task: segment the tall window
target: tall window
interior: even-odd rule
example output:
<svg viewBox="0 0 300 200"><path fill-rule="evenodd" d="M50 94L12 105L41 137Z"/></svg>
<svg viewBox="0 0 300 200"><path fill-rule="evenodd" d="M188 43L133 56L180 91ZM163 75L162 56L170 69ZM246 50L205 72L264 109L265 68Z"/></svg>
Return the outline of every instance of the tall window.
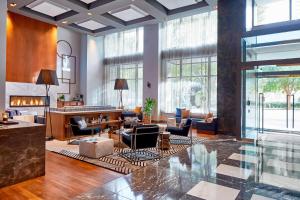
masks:
<svg viewBox="0 0 300 200"><path fill-rule="evenodd" d="M217 11L201 14L174 20L165 23L161 25L162 61L161 108L163 112L170 113L175 112L176 107L184 107L189 109L195 113L199 113L216 112L217 74L217 64L216 60L217 46Z"/></svg>
<svg viewBox="0 0 300 200"><path fill-rule="evenodd" d="M264 25L274 23L300 19L300 0L247 0L247 29L249 30L254 26Z"/></svg>
<svg viewBox="0 0 300 200"><path fill-rule="evenodd" d="M105 50L104 53L105 57L104 61L105 69L105 99L104 97L105 104L110 105L117 106L119 101L119 95L117 91L114 91L114 84L116 78L123 78L127 79L129 90L123 91L123 103L126 108L132 108L138 105L142 105L143 79L143 65L142 61L143 51L143 28L139 28L121 32L112 34L105 36L104 42L104 46Z"/></svg>

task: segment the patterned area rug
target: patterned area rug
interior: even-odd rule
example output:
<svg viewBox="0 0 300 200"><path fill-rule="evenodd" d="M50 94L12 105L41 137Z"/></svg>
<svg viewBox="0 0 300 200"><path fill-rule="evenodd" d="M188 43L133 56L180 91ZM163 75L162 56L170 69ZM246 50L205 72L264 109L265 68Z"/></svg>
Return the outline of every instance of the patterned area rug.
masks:
<svg viewBox="0 0 300 200"><path fill-rule="evenodd" d="M124 174L128 174L140 168L151 164L161 159L169 156L189 147L190 145L190 139L185 137L175 136L171 136L170 141L171 145L169 150L157 151L159 150L155 148L151 149L147 149L147 153L143 155L154 154L164 155L152 160L142 160L144 159L139 160L131 161L125 158L128 154L131 150L128 148L122 148L122 156L117 146L114 149L114 154L95 159L79 155L79 145L71 145L67 144L67 141L61 141L55 140L46 142L46 150L53 152L72 158L82 161L120 173ZM206 138L193 137L193 144L199 143L203 142Z"/></svg>

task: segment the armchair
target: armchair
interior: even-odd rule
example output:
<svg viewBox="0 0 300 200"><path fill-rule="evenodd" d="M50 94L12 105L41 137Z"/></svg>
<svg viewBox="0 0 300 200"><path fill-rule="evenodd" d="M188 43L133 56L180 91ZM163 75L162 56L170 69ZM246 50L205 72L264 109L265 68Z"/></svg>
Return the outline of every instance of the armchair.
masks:
<svg viewBox="0 0 300 200"><path fill-rule="evenodd" d="M187 119L184 125L182 126L184 127L167 127L166 131L169 132L170 132L171 135L176 135L180 136L187 137L189 136L190 128L192 124L192 120L191 119ZM192 134L190 134L190 144L192 144ZM183 142L176 142L176 144L186 144L186 142L182 143Z"/></svg>
<svg viewBox="0 0 300 200"><path fill-rule="evenodd" d="M159 157L159 155L149 151L142 151L143 149L152 148L156 148L157 144L157 140L159 135L159 127L156 125L142 125L134 128L132 132L123 132L122 135L122 142L130 148L130 152L120 153L123 157L132 161L140 161L144 160L155 159Z"/></svg>
<svg viewBox="0 0 300 200"><path fill-rule="evenodd" d="M188 137L189 132L192 122L192 120L191 119L187 119L186 122L183 127L167 127L166 131L170 132L171 134L176 135L187 137Z"/></svg>

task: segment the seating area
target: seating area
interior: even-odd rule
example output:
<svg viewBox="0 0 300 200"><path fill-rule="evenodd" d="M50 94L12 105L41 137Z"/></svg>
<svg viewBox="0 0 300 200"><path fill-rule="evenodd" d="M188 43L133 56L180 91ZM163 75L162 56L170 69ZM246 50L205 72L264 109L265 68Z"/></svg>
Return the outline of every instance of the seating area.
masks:
<svg viewBox="0 0 300 200"><path fill-rule="evenodd" d="M0 0L0 200L110 200L114 199L131 200L241 200L300 199L300 13L300 0L63 0Z"/></svg>

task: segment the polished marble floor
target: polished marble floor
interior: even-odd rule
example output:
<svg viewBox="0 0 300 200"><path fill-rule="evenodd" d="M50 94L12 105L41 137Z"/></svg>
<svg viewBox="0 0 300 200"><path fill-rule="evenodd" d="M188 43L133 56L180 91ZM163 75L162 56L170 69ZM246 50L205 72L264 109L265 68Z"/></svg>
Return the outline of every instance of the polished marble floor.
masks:
<svg viewBox="0 0 300 200"><path fill-rule="evenodd" d="M150 166L145 167L130 174L119 178L101 187L87 193L80 195L75 199L109 199L132 200L130 199L142 200L167 199L165 200L179 199L196 200L200 199L215 200L229 200L240 199L251 200L284 199L300 199L300 143L296 144L291 141L283 142L283 140L277 141L259 141L255 143L246 143L237 141L230 139L220 139L218 140L209 140L186 149L171 157L163 159Z"/></svg>

